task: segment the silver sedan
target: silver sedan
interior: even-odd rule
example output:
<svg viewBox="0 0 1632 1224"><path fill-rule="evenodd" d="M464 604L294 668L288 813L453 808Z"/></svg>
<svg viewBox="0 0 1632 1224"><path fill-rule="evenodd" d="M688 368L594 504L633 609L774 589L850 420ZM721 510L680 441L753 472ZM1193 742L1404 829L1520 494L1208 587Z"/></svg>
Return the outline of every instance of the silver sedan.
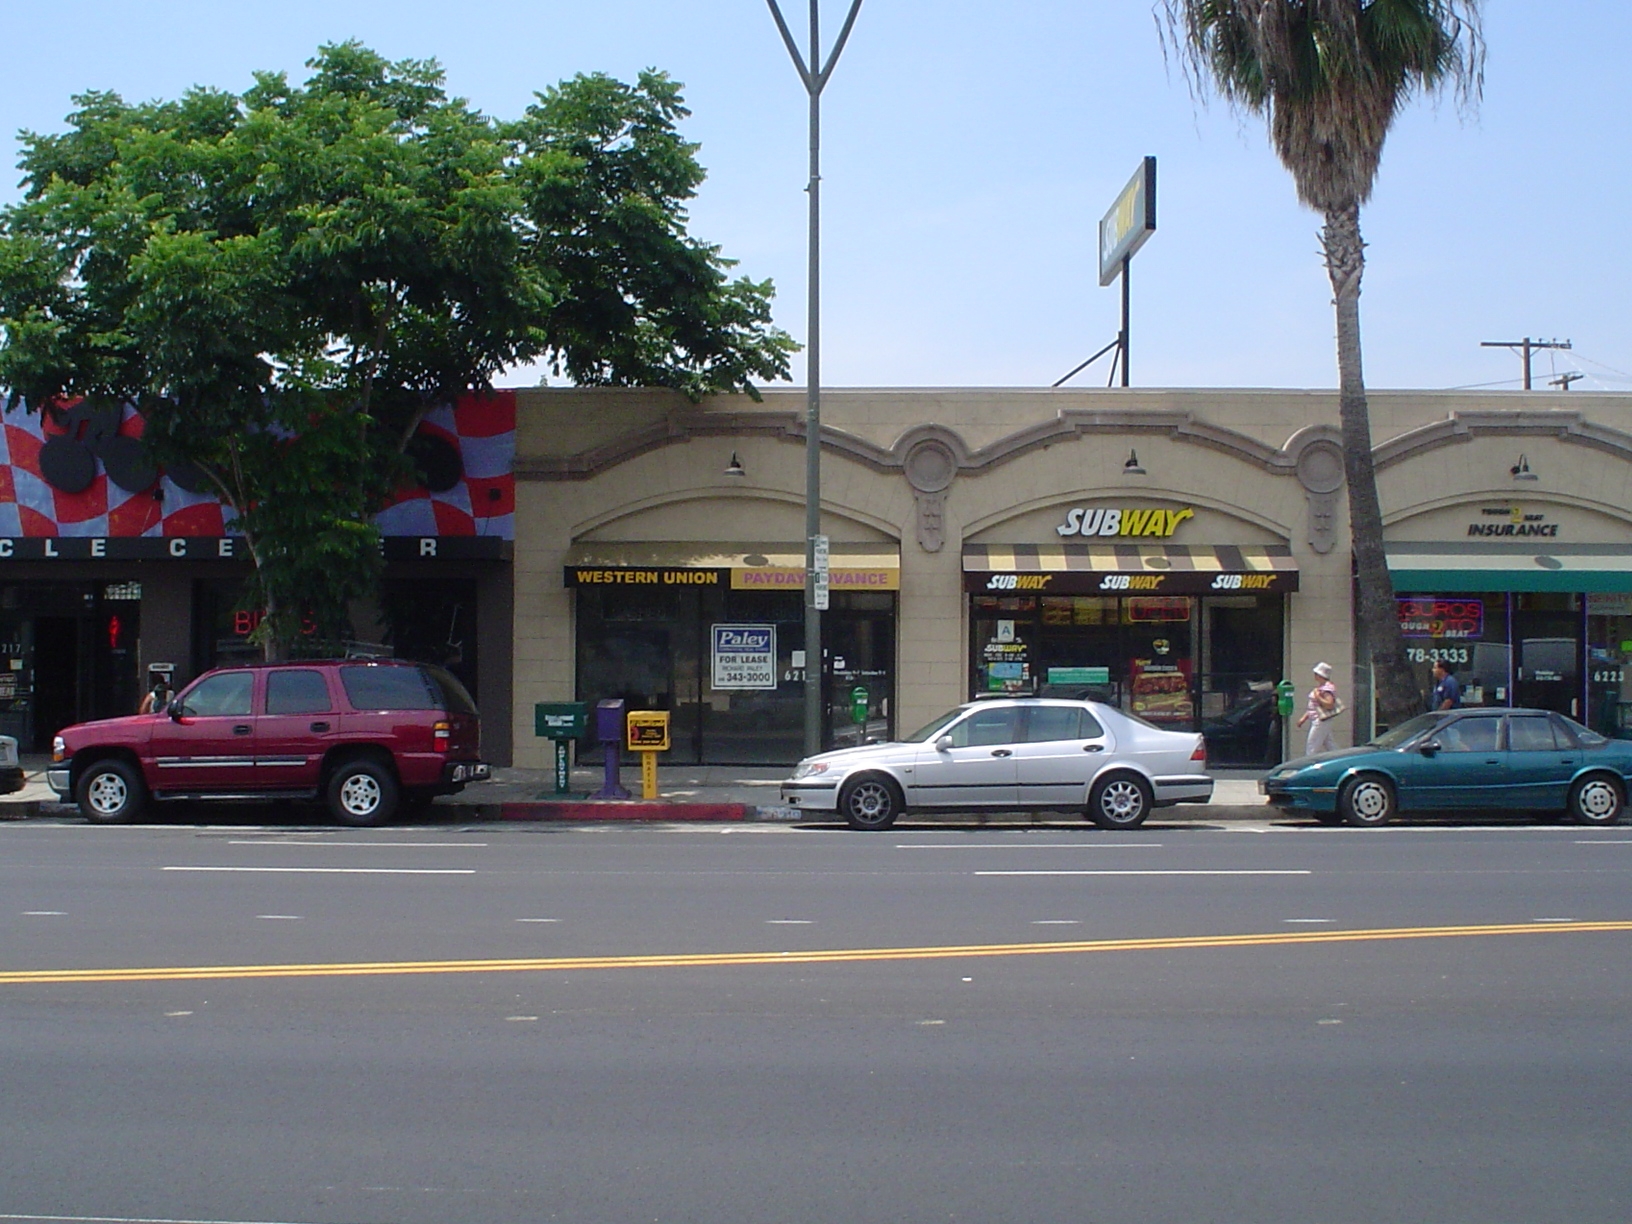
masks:
<svg viewBox="0 0 1632 1224"><path fill-rule="evenodd" d="M1179 803L1207 803L1214 787L1205 770L1205 746L1200 733L1165 731L1098 702L1030 698L976 701L953 710L901 741L839 750L805 758L781 788L783 802L802 810L839 813L853 829L888 829L902 812L913 810L966 811L1048 810L1081 812L1104 829L1128 829L1142 824L1152 809Z"/></svg>

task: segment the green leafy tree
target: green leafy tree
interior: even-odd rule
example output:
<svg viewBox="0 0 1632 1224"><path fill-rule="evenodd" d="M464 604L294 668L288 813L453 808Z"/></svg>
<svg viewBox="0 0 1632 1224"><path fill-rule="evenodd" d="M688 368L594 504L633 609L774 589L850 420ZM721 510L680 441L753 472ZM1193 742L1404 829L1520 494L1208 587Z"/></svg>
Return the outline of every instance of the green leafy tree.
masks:
<svg viewBox="0 0 1632 1224"><path fill-rule="evenodd" d="M1321 240L1336 310L1340 408L1361 631L1372 661L1381 717L1394 724L1419 711L1421 701L1405 656L1383 544L1383 527L1374 471L1372 438L1363 376L1359 306L1365 252L1359 225L1360 208L1372 191L1387 133L1404 102L1452 84L1464 102L1476 99L1481 88L1484 48L1478 0L1162 0L1158 9L1197 89L1212 88L1243 110L1266 118L1272 147L1293 178L1300 201L1324 216Z"/></svg>
<svg viewBox="0 0 1632 1224"><path fill-rule="evenodd" d="M677 85L659 72L644 72L632 87L602 75L579 76L543 93L519 120L501 123L448 96L434 61L388 62L355 42L321 47L304 86L264 73L241 96L199 87L177 101L128 104L112 93L82 94L63 134L23 134L24 199L0 214L0 379L14 408L82 397L98 407L133 402L146 418L145 442L156 461L193 467L235 512L256 567L247 600L266 613L259 630L269 657L282 656L311 616L326 640L343 634L349 601L375 588L381 563L372 514L412 472L405 448L426 411L463 393L485 391L504 368L541 359L579 383L669 386L695 397L786 377L793 342L770 322L771 283L731 277L732 261L688 234L686 207L705 175L676 126L687 114Z"/></svg>

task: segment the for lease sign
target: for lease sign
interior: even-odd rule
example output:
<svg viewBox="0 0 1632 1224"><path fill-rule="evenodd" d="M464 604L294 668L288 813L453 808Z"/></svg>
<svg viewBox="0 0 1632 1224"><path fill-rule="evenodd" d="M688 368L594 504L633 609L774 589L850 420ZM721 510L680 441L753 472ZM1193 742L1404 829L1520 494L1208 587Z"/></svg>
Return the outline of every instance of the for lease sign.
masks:
<svg viewBox="0 0 1632 1224"><path fill-rule="evenodd" d="M711 625L712 653L712 686L715 690L730 689L776 689L777 683L775 625L730 625Z"/></svg>

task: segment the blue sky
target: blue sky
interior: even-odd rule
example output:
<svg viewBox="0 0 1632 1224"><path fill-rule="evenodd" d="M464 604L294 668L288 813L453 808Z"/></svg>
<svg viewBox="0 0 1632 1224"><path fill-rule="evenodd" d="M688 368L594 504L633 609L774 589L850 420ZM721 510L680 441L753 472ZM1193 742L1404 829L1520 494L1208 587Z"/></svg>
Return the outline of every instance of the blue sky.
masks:
<svg viewBox="0 0 1632 1224"><path fill-rule="evenodd" d="M823 383L834 386L1048 385L1111 338L1118 327L1118 292L1097 286L1096 222L1145 154L1159 158L1159 230L1133 262L1133 383L1138 386L1335 386L1330 293L1318 255L1318 217L1297 205L1290 180L1268 150L1258 122L1192 99L1176 66L1165 64L1149 4L1052 0L865 0L852 38L823 98ZM1632 390L1632 157L1632 8L1622 0L1572 0L1558 5L1491 3L1486 16L1489 57L1483 103L1470 119L1448 101L1414 103L1390 136L1375 194L1362 219L1369 259L1362 303L1367 383L1378 388L1517 387L1519 358L1479 342L1534 337L1573 340L1573 351L1537 355L1537 386L1561 371L1583 371L1580 389ZM358 38L391 58L436 57L447 69L449 89L499 117L517 115L537 89L579 72L662 68L684 83L708 179L692 210L692 230L740 261L743 273L777 282L777 321L801 341L806 333L806 102L763 0L499 0L460 6L411 0L283 0L279 3L57 1L8 7L0 122L11 163L18 129L58 130L77 91L110 88L132 100L175 96L196 82L241 91L256 68L296 74L321 42ZM846 0L821 0L826 29L836 33ZM809 0L783 0L794 30L804 30ZM16 174L0 177L0 199L15 198ZM1104 362L1076 381L1102 386Z"/></svg>

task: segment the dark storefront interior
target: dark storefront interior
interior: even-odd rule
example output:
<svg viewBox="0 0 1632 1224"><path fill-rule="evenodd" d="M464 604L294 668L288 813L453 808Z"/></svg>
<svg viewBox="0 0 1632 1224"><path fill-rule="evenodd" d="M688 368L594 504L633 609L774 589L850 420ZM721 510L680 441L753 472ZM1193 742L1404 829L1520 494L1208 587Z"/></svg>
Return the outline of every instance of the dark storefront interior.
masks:
<svg viewBox="0 0 1632 1224"><path fill-rule="evenodd" d="M621 697L630 709L669 710L673 748L666 759L679 764L788 764L803 755L804 674L802 590L754 591L715 586L639 586L579 587L577 594L577 700L591 703ZM893 592L836 592L823 618L825 741L831 747L890 737L895 650L895 602ZM712 631L725 625L774 628L774 688L717 689L712 668Z"/></svg>

